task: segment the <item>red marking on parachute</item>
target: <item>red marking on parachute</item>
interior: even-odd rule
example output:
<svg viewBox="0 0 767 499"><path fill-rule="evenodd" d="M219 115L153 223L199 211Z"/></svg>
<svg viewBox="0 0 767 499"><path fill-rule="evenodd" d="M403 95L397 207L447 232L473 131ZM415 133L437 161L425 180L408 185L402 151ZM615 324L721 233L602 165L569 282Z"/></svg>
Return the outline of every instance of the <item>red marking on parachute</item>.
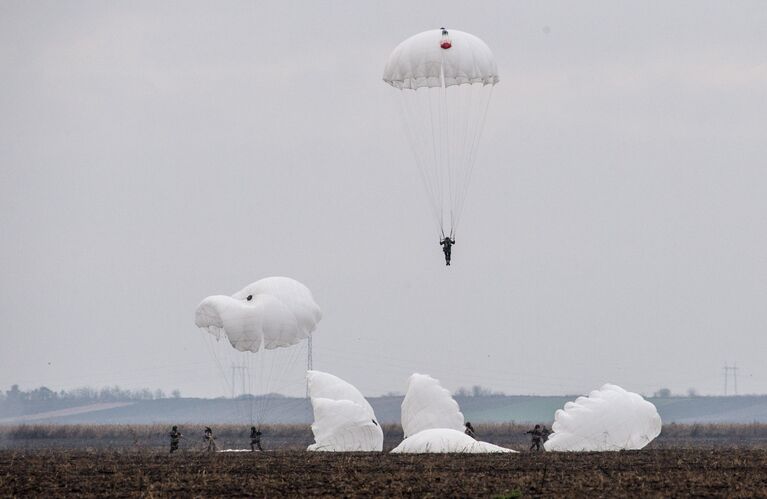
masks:
<svg viewBox="0 0 767 499"><path fill-rule="evenodd" d="M447 41L443 41L440 46L443 49L448 49L452 47L452 46L451 42L446 40Z"/></svg>

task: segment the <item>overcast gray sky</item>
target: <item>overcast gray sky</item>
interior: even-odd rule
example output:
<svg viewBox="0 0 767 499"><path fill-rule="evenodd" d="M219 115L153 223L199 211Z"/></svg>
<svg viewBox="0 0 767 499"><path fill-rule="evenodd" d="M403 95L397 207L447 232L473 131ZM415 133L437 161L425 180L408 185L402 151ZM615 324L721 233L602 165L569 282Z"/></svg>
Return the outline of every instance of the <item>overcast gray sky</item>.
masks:
<svg viewBox="0 0 767 499"><path fill-rule="evenodd" d="M3 340L0 352L0 386L68 388L85 385L180 389L186 395L219 395L221 385L194 322L194 307L208 294L229 294L262 277L284 274L308 284L325 314L315 337L315 367L342 376L369 395L402 390L411 371L430 373L450 389L477 383L510 393L583 393L609 381L646 394L666 386L677 392L721 393L724 362L738 362L740 392L767 392L767 13L764 2L485 1L387 2L0 1L0 315ZM412 156L399 126L394 91L380 80L388 53L407 36L444 25L482 37L496 54L501 80L495 90L451 268L446 270Z"/></svg>

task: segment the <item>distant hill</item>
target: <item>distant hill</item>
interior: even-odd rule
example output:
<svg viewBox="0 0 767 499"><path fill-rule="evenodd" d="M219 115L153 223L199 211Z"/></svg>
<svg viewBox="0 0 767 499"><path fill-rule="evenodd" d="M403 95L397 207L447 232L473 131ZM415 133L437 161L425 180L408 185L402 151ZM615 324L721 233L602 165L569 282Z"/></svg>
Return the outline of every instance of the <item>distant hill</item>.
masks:
<svg viewBox="0 0 767 499"><path fill-rule="evenodd" d="M103 403L74 404L70 401L53 401L26 406L16 404L11 411L0 402L0 424L116 424L251 423L251 400L177 398L165 399ZM726 397L683 397L649 398L657 407L664 423L767 423L767 396L730 396ZM492 422L547 422L553 420L554 412L576 396L473 396L475 397L455 397L468 420L479 423ZM311 424L313 417L309 401L302 398L275 397L270 399L263 423L276 424ZM401 395L368 398L381 423L399 423Z"/></svg>

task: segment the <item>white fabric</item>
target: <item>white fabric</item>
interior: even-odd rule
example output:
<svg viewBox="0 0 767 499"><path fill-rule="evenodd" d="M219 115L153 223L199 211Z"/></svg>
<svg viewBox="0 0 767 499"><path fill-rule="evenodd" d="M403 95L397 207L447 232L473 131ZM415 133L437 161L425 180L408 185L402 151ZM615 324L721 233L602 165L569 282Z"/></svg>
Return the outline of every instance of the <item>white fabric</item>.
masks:
<svg viewBox="0 0 767 499"><path fill-rule="evenodd" d="M382 79L397 90L403 131L409 141L434 222L441 238L447 236L454 237L457 233L474 168L478 161L478 151L493 89L499 80L496 63L492 53L485 43L473 35L456 30L448 30L448 35L443 35L441 30L431 30L416 35L399 44L389 56ZM444 49L440 46L448 40L451 48Z"/></svg>
<svg viewBox="0 0 767 499"><path fill-rule="evenodd" d="M660 434L662 424L661 419L654 405L637 393L629 392L616 385L606 384L600 389L593 391L586 397L579 397L573 402L566 403L563 409L557 410L552 428L553 432L543 446L548 451L609 451L639 449L644 447Z"/></svg>
<svg viewBox="0 0 767 499"><path fill-rule="evenodd" d="M197 326L206 330L217 338L225 335L233 347L240 351L258 352L260 348L271 349L291 346L307 338L313 332L322 316L320 308L315 302L309 289L298 281L284 277L269 277L253 283L231 296L216 295L205 298L197 307L195 321Z"/></svg>
<svg viewBox="0 0 767 499"><path fill-rule="evenodd" d="M487 453L514 452L516 451L485 442L477 441L460 431L452 429L426 429L407 438L390 452L395 453Z"/></svg>
<svg viewBox="0 0 767 499"><path fill-rule="evenodd" d="M315 438L315 443L309 446L307 450L314 451L346 452L353 451L381 452L383 448L383 432L375 417L372 407L354 386L336 376L323 372L307 370L308 387L314 414L314 422L311 427Z"/></svg>
<svg viewBox="0 0 767 499"><path fill-rule="evenodd" d="M401 406L401 422L405 438L409 437L424 430L437 428L446 429L452 429L462 433L464 429L464 418L457 403L453 398L448 390L442 388L438 380L426 375L415 373L408 379L408 389Z"/></svg>
<svg viewBox="0 0 767 499"><path fill-rule="evenodd" d="M490 49L482 40L471 34L456 30L448 30L448 38L452 46L446 50L440 47L443 37L440 28L420 33L409 38L398 45L391 54L385 68L383 78L388 84L400 89L417 89L423 87L439 87L478 83L485 85L495 85L499 80L495 59Z"/></svg>
<svg viewBox="0 0 767 499"><path fill-rule="evenodd" d="M368 402L356 387L342 379L329 373L313 370L307 371L308 388L310 397L325 398L337 400L349 400L365 408L367 414L370 418L375 419L374 411Z"/></svg>

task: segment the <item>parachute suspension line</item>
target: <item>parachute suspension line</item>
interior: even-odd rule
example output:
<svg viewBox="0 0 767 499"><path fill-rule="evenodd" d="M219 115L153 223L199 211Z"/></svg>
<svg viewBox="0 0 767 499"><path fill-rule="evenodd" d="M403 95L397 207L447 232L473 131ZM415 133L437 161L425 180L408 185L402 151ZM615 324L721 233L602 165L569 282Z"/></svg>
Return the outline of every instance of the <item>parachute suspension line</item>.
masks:
<svg viewBox="0 0 767 499"><path fill-rule="evenodd" d="M273 378L276 381L270 385L270 393L276 393L284 388L288 388L290 381L278 383L277 380L291 380L287 373L296 366L299 358L303 358L306 351L308 340L303 340L297 344L282 350L281 355L284 354L283 361L280 362L281 368L278 369L278 375ZM281 400L282 409L291 412L295 404L302 403L303 399L299 398L288 405L285 400ZM268 417L272 415L272 410L274 397L267 398L267 411L264 417ZM305 375L301 375L300 381L295 388L303 387ZM301 372L304 373L303 364L301 364Z"/></svg>
<svg viewBox="0 0 767 499"><path fill-rule="evenodd" d="M273 387L272 386L272 381L275 375L274 370L277 363L277 358L281 352L272 350L268 351L269 356L268 363L268 373L263 380L263 388L261 396L261 402L262 408L259 418L259 426L264 423L269 411L272 400ZM263 348L262 352L265 357L267 354L267 349Z"/></svg>
<svg viewBox="0 0 767 499"><path fill-rule="evenodd" d="M433 218L439 229L442 230L440 211L436 204L436 188L435 183L428 170L428 161L422 156L422 152L417 146L416 136L411 124L416 122L415 117L410 116L409 107L407 104L408 95L401 89L398 101L400 109L400 115L407 137L407 141L415 158L418 171L421 178L423 187L426 192L430 209L431 209ZM411 100L418 101L414 94Z"/></svg>
<svg viewBox="0 0 767 499"><path fill-rule="evenodd" d="M262 344L258 354L260 357L259 362L262 367L262 376L259 382L258 398L259 408L256 420L259 426L263 424L267 411L269 403L270 384L273 377L273 373L274 367L277 361L272 354L277 354L277 352L267 350L263 344Z"/></svg>
<svg viewBox="0 0 767 499"><path fill-rule="evenodd" d="M300 371L302 375L295 385L296 391L305 395L308 387L306 377L306 370L302 361L308 356L310 344L311 332L310 336L297 345L295 351L292 355L291 360L287 365L301 366ZM297 412L299 408L305 404L306 398L302 396L297 396L289 399L288 402L283 403L283 407L288 413L293 414Z"/></svg>
<svg viewBox="0 0 767 499"><path fill-rule="evenodd" d="M446 209L445 191L447 179L445 160L447 155L444 149L446 144L445 135L444 116L445 112L440 89L436 88L426 88L422 90L426 101L417 103L427 107L422 115L427 121L422 120L422 127L428 131L423 144L430 151L427 162L427 177L432 187L432 201L435 207L437 224L441 232L447 232Z"/></svg>
<svg viewBox="0 0 767 499"><path fill-rule="evenodd" d="M303 357L305 350L306 341L304 340L290 347L268 350L264 348L259 352L262 356L262 365L267 364L268 374L262 378L263 386L258 398L260 402L258 414L256 421L259 425L263 424L272 414L275 400L274 394L291 382L281 383L278 381L288 378L287 373L296 366L296 362L299 357ZM283 406L285 405L284 401L281 401Z"/></svg>
<svg viewBox="0 0 767 499"><path fill-rule="evenodd" d="M417 129L423 128L424 124L418 121L418 118L425 116L428 109L428 102L420 103L417 93L415 89L412 94L408 92L401 92L403 102L410 100L410 104L405 104L407 110L412 111L408 121L413 124L413 128L409 129L412 139L411 143L417 150L419 145L417 138ZM423 149L419 156L425 177L429 187L429 195L436 195L436 185L430 168L431 162L428 155L434 152L427 150L428 141L424 141L420 144ZM412 109L417 106L424 109Z"/></svg>
<svg viewBox="0 0 767 499"><path fill-rule="evenodd" d="M267 352L269 353L268 358L263 362L268 364L268 372L266 376L262 381L262 388L263 386L261 404L262 408L260 416L260 423L263 423L264 419L266 416L271 400L270 394L272 390L271 384L274 377L274 370L277 363L277 357L280 352L276 351L267 350L262 343L262 349L261 351L262 357L267 356Z"/></svg>
<svg viewBox="0 0 767 499"><path fill-rule="evenodd" d="M460 214L458 210L461 191L461 180L466 168L465 156L467 129L472 110L468 105L467 97L471 92L467 92L467 84L450 87L447 91L447 106L449 106L455 118L451 122L450 126L451 139L450 150L452 166L450 173L452 178L453 188L449 209L451 220L450 232L454 236L456 229L456 223ZM472 85L468 85L469 90Z"/></svg>
<svg viewBox="0 0 767 499"><path fill-rule="evenodd" d="M432 138L433 161L431 163L436 184L436 187L439 223L440 227L444 229L444 181L441 167L442 153L443 149L442 144L442 112L438 94L436 105L434 105L434 92L427 88L426 93L429 106L430 127ZM434 107L437 115L435 124Z"/></svg>
<svg viewBox="0 0 767 499"><path fill-rule="evenodd" d="M247 384L246 399L249 412L248 416L249 421L252 425L254 420L255 414L255 401L252 396L254 389L254 378L251 373L252 373L254 368L252 356L247 356L246 363L247 361L247 378L246 382Z"/></svg>
<svg viewBox="0 0 767 499"><path fill-rule="evenodd" d="M480 96L484 98L484 102L482 103L480 115L477 117L478 121L469 154L469 167L465 183L465 190L463 197L461 208L462 209L471 180L474 169L476 165L479 146L486 122L486 119L494 88L491 84L486 92L484 87L479 87Z"/></svg>
<svg viewBox="0 0 767 499"><path fill-rule="evenodd" d="M431 125L433 122L433 115L431 103L431 93L429 89L415 90L413 94L408 93L402 94L411 96L411 101L423 109L415 109L415 122L418 127L423 128L428 126L431 131L432 141L425 140L422 144L424 163L424 174L430 190L429 194L430 202L434 205L435 220L438 226L442 227L442 217L439 193L440 192L438 172L435 167L435 158L437 153L436 142L434 139L434 131ZM420 99L418 94L419 90L427 100ZM427 115L429 119L429 124L424 123L424 119ZM414 137L419 137L418 132L414 130ZM421 118L419 123L418 117Z"/></svg>
<svg viewBox="0 0 767 499"><path fill-rule="evenodd" d="M280 389L287 388L290 379L287 375L288 371L296 366L301 365L300 371L302 375L295 386L296 389L305 390L306 384L306 371L303 366L303 363L298 361L305 358L308 353L309 343L311 335L299 343L291 348L293 349L289 356L288 362L282 364L283 366L282 371L278 379L286 381L276 387ZM292 412L292 408L297 404L302 404L304 399L300 397L294 397L292 403L286 408Z"/></svg>
<svg viewBox="0 0 767 499"><path fill-rule="evenodd" d="M226 368L224 367L216 349L221 338L216 337L215 340L213 336L206 332L201 333L206 336L204 341L218 369L221 374L221 378L226 391L225 395L232 392L234 389L234 384L233 380L230 381L227 375ZM237 408L236 405L230 408L230 414L235 417L237 413ZM217 342L214 346L213 341ZM234 401L232 401L233 405Z"/></svg>
<svg viewBox="0 0 767 499"><path fill-rule="evenodd" d="M465 86L456 93L455 105L457 112L461 114L462 118L462 122L460 130L456 130L456 139L460 139L461 142L460 147L455 154L461 165L461 169L456 172L456 181L457 189L451 209L453 221L452 232L456 232L458 223L461 215L463 188L466 172L468 168L467 159L467 151L473 125L472 100L474 85L470 84Z"/></svg>
<svg viewBox="0 0 767 499"><path fill-rule="evenodd" d="M226 391L225 393L230 393L233 388L228 379L225 371L217 354L213 345L212 346L213 335L205 331L201 330L203 336L203 340L210 354L213 358L217 368L221 376L222 382ZM218 339L215 340L218 342Z"/></svg>
<svg viewBox="0 0 767 499"><path fill-rule="evenodd" d="M236 399L235 391L237 383L236 378L237 376L236 371L233 367L243 367L241 359L247 356L242 352L236 351L228 355L224 354L223 351L228 351L229 345L221 345L222 339L203 331L204 341L209 352L213 359L220 374L220 378L225 389L225 394L232 394L231 404L228 411L229 415L235 420L245 418L247 414ZM223 361L229 361L229 365L225 366ZM242 374L242 368L238 371Z"/></svg>
<svg viewBox="0 0 767 499"><path fill-rule="evenodd" d="M452 208L454 205L453 182L452 160L451 162L454 134L449 133L451 132L451 123L450 110L447 100L447 88L445 83L444 62L445 53L441 51L440 78L440 87L439 92L441 100L440 114L444 114L444 121L440 115L440 124L444 123L444 127L440 127L441 134L440 141L440 151L445 152L445 158L442 158L446 165L447 175L448 201L450 208L450 232L452 235L453 229L453 219ZM439 171L443 170L442 165L438 163L437 167ZM441 204L444 214L444 206L441 199ZM441 189L441 193L444 193L444 189ZM442 225L444 226L444 220Z"/></svg>
<svg viewBox="0 0 767 499"><path fill-rule="evenodd" d="M269 371L270 365L268 365L273 359L266 358L266 350L263 344L263 336L261 339L262 343L259 350L253 354L258 368L258 374L254 373L254 377L258 376L255 381L256 385L256 389L254 390L252 402L255 410L254 418L255 426L260 426L263 422L264 413L266 404L265 392L268 388L266 385L270 377Z"/></svg>
<svg viewBox="0 0 767 499"><path fill-rule="evenodd" d="M480 93L480 112L476 118L476 122L474 126L467 157L467 165L462 182L462 191L458 203L456 229L461 216L463 207L468 191L473 171L476 163L478 148L479 144L486 121L487 114L494 87L494 85L482 85L478 87L478 93ZM485 89L489 86L489 90Z"/></svg>
<svg viewBox="0 0 767 499"><path fill-rule="evenodd" d="M465 117L462 121L462 128L458 136L462 138L460 149L457 152L460 157L460 164L463 165L463 171L459 172L465 175L468 164L468 146L471 127L471 110L475 109L474 96L474 86L472 83L467 92L457 92L458 102L457 106L460 110L460 116ZM451 207L451 216L454 220L454 224L451 231L454 235L460 217L463 201L461 187L466 180L461 177L455 180L460 192L456 193L456 199Z"/></svg>
<svg viewBox="0 0 767 499"><path fill-rule="evenodd" d="M413 153L422 183L423 187L426 192L430 208L435 220L438 224L439 218L436 207L434 203L433 188L429 180L426 170L426 162L416 144L416 136L413 131L411 123L414 121L408 111L409 108L406 102L408 96L402 91L398 100L403 126L406 132L408 145Z"/></svg>

